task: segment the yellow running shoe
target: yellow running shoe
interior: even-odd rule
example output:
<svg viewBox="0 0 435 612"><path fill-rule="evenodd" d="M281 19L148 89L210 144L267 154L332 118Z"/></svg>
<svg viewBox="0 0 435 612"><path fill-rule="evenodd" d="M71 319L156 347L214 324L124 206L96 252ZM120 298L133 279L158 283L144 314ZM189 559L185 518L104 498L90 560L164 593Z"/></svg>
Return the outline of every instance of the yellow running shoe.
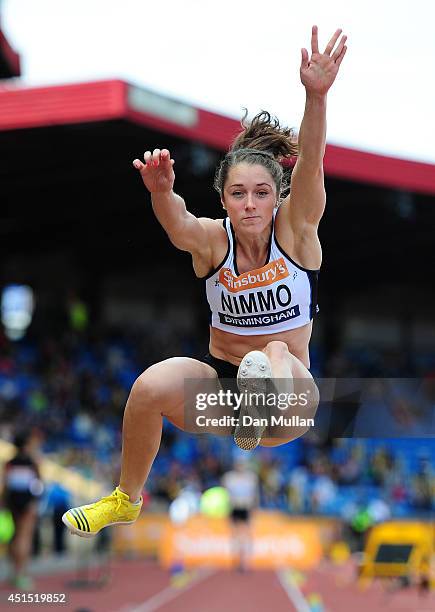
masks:
<svg viewBox="0 0 435 612"><path fill-rule="evenodd" d="M128 495L117 487L109 496L101 498L98 502L70 509L63 515L62 520L71 533L87 538L95 536L102 528L112 525L119 524L130 524L136 521L142 506L142 496L137 503L130 503Z"/></svg>

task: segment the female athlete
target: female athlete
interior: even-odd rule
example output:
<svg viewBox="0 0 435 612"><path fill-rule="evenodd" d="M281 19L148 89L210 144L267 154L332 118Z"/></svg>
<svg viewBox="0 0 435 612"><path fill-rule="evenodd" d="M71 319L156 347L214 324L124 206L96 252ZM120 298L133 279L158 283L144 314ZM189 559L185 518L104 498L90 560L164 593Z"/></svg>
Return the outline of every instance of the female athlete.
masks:
<svg viewBox="0 0 435 612"><path fill-rule="evenodd" d="M142 504L141 493L160 444L163 416L182 429L184 425L185 379L237 378L239 389L255 390L252 381L264 378L274 382L306 380L316 389L309 371L309 343L316 306L317 273L321 263L321 250L317 230L325 205L323 163L326 135L326 99L347 49L340 29L335 32L323 53L319 52L317 27L313 25L311 39L311 57L306 49L302 49L300 76L306 91L306 105L298 137L297 160L292 173L290 195L281 201L283 166L296 151L295 139L291 130L284 129L265 112L259 113L236 139L217 172L215 181L227 219L197 218L187 211L184 200L173 191L175 176L170 152L166 149L144 152L144 163L137 159L133 162L151 196L154 213L173 244L181 250L191 252L196 277L205 279L207 297L211 312L209 354L201 360L184 357L176 357L154 364L138 377L131 390L124 413L122 459L120 483L113 493L95 503L74 508L65 513L62 519L70 531L84 537L91 537L107 525L135 522ZM305 433L307 426L269 432L244 448L252 448L258 444L269 446L285 443ZM304 410L314 416L319 400L314 392L311 402ZM243 447L243 434L236 427L235 440Z"/></svg>

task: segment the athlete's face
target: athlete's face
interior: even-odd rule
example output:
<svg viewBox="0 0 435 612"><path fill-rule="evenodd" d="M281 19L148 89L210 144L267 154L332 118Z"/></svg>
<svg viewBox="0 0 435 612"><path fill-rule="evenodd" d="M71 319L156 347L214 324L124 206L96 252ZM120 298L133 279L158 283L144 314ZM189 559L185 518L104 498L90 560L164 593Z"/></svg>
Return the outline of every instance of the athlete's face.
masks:
<svg viewBox="0 0 435 612"><path fill-rule="evenodd" d="M240 163L230 169L224 189L222 203L227 212L233 226L243 229L252 233L259 233L270 224L277 201L277 192L275 182L268 170L261 165L254 165L246 163Z"/></svg>

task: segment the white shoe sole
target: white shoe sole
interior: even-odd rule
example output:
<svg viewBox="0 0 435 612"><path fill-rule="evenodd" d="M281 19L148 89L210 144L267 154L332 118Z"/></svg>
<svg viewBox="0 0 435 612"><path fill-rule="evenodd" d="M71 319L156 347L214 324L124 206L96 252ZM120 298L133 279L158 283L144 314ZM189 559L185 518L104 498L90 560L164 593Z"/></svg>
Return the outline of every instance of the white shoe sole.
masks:
<svg viewBox="0 0 435 612"><path fill-rule="evenodd" d="M252 393L267 393L267 383L272 379L272 370L269 358L261 351L249 351L242 360L239 367L237 377L237 384L240 391L246 393L248 397ZM234 439L237 446L243 450L254 450L259 444L265 427L257 425L243 425L243 416L249 416L255 419L261 418L260 410L262 406L251 405L250 402L243 402L240 409L239 418L239 425L237 425L234 434Z"/></svg>
<svg viewBox="0 0 435 612"><path fill-rule="evenodd" d="M244 391L245 389L249 392L253 392L263 390L260 388L265 386L260 379L271 379L272 375L272 370L270 361L266 354L261 351L255 350L247 353L240 363L237 376L237 382L239 390Z"/></svg>
<svg viewBox="0 0 435 612"><path fill-rule="evenodd" d="M96 536L103 528L114 525L124 525L133 524L136 520L131 521L115 522L110 523L101 528L97 531L91 533L89 532L85 532L73 526L66 517L69 511L69 510L62 515L62 521L67 528L71 534L76 535L80 537L87 538L91 538Z"/></svg>

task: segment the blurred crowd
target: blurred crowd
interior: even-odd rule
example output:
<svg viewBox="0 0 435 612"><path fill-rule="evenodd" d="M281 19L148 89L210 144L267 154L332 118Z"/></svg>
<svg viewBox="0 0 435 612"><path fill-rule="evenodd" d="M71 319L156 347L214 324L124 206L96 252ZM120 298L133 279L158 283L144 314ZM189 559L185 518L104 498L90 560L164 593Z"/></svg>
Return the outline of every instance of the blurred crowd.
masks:
<svg viewBox="0 0 435 612"><path fill-rule="evenodd" d="M0 338L0 438L11 441L18 429L37 429L42 439L43 453L62 465L69 467L111 488L119 473L122 414L129 390L138 375L151 364L171 355L201 356L205 338L194 338L173 327L149 328L133 334L114 329L92 330L76 322L58 336L31 337L15 342ZM252 454L251 466L258 474L260 485L260 505L265 508L277 508L292 513L340 515L351 520L368 510L375 521L395 516L421 515L435 509L434 438L398 437L389 436L386 424L376 435L376 424L361 437L356 437L373 415L379 415L379 401L382 391L372 390L368 401L352 405L353 425L337 438L332 431L324 430L321 435L311 433L290 444L272 449L261 448ZM185 488L202 491L219 483L223 474L230 469L236 457L236 448L231 439L216 436L184 434L165 422L161 448L146 487L146 502L149 506L165 507ZM345 350L325 362L319 350L312 346L313 371L317 376L328 375L334 370L338 376L380 376L382 362L388 366L386 376L403 377L403 361L390 354ZM417 417L421 404L406 400L406 393L395 392L396 407L387 417L406 433ZM430 371L433 366L430 355L425 358L423 371L421 357L419 362L409 365L416 374L427 375L425 396L429 406L435 406L435 386ZM62 493L52 488L46 500L46 510L59 504ZM61 506L68 502L64 494Z"/></svg>

